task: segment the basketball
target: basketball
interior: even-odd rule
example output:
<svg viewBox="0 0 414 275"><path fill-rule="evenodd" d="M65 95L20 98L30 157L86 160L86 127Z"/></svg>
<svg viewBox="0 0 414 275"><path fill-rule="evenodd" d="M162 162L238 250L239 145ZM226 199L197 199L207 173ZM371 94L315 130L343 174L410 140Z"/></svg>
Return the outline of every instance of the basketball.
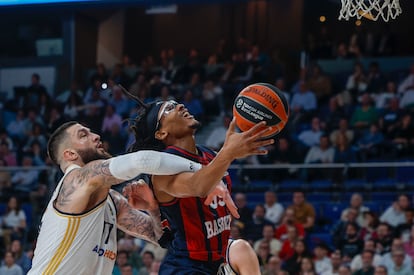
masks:
<svg viewBox="0 0 414 275"><path fill-rule="evenodd" d="M281 91L273 85L265 83L257 83L248 86L241 91L236 98L233 105L233 115L236 119L236 126L242 131L246 131L261 121L266 121L267 125L274 128L266 138L269 138L281 132L287 123L289 115L289 107L286 99Z"/></svg>

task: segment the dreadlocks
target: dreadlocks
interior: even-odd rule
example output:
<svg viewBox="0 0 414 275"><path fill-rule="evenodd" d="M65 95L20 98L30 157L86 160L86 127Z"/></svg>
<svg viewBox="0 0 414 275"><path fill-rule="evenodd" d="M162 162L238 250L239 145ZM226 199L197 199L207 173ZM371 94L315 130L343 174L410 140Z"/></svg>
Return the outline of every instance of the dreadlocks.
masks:
<svg viewBox="0 0 414 275"><path fill-rule="evenodd" d="M160 101L147 104L143 102L137 97L128 92L123 86L119 85L122 91L129 97L138 103L138 113L135 118L129 119L129 128L134 134L135 138L135 142L128 148L127 152L133 152L141 150L154 150L161 151L166 147L163 143L155 138L156 127L158 120L158 113L160 108L162 104Z"/></svg>

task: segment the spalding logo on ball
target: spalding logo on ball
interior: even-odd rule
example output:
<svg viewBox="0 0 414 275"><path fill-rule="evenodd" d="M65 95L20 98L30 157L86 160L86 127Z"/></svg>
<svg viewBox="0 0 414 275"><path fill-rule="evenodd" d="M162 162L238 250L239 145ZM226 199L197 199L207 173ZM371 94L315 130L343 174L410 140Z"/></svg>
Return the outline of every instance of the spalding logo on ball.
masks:
<svg viewBox="0 0 414 275"><path fill-rule="evenodd" d="M234 101L233 110L233 114L236 119L236 124L241 131L247 131L256 124L263 120L267 122L267 126L270 126L274 128L269 134L267 138L271 137L279 133L286 125L289 115L289 106L282 92L273 85L265 83L257 83L248 86L241 91Z"/></svg>

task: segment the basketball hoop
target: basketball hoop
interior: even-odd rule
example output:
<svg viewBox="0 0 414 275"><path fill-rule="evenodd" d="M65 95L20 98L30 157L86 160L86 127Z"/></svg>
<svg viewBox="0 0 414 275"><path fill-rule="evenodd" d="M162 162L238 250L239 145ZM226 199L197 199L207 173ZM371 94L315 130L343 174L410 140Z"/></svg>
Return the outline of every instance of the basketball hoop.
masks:
<svg viewBox="0 0 414 275"><path fill-rule="evenodd" d="M373 21L377 21L380 16L387 23L390 19L394 19L403 12L400 6L399 0L341 0L342 7L338 18L339 20L343 19L348 20L352 17L357 17L355 18L360 19L363 17Z"/></svg>

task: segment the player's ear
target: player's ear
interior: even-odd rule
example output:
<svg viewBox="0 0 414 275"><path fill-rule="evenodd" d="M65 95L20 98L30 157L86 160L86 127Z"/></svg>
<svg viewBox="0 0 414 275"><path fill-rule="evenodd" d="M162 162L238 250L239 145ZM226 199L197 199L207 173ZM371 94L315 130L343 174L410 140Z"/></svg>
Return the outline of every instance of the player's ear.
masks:
<svg viewBox="0 0 414 275"><path fill-rule="evenodd" d="M155 137L156 139L161 141L166 139L167 135L168 137L168 132L161 129L159 131L158 129L155 133Z"/></svg>
<svg viewBox="0 0 414 275"><path fill-rule="evenodd" d="M77 152L75 150L71 149L65 149L63 152L63 159L66 161L72 161L76 160L79 156Z"/></svg>

